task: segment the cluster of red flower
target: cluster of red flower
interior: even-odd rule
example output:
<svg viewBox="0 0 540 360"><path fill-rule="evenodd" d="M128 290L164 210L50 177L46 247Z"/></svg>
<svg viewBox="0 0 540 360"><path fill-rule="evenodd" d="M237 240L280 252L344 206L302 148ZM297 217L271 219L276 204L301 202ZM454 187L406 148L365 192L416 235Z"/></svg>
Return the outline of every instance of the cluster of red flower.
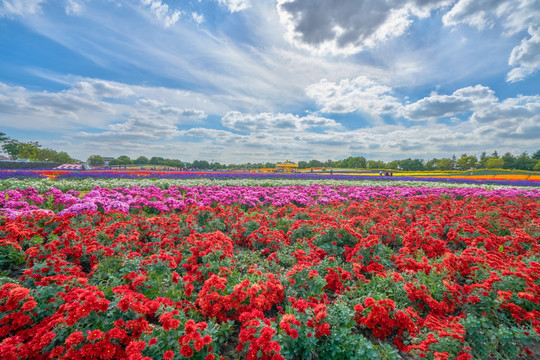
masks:
<svg viewBox="0 0 540 360"><path fill-rule="evenodd" d="M523 197L470 197L455 199L433 196L404 199L381 199L303 207L291 205L254 207L217 205L210 207L190 205L180 212L157 214L126 214L118 212L56 215L41 213L14 218L0 217L0 266L11 278L0 278L0 359L116 359L190 358L211 360L238 351L245 358L277 360L317 354L322 357L347 351L362 360L385 349L387 358L398 351L432 359L504 358L535 356L526 346L540 335L540 200ZM371 341L381 340L392 349L372 346Z"/></svg>

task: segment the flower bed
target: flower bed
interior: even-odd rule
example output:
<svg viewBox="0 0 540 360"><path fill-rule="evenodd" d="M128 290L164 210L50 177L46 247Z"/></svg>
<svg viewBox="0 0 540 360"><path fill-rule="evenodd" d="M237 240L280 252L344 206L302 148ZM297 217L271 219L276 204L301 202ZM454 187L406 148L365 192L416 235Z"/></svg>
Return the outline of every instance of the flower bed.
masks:
<svg viewBox="0 0 540 360"><path fill-rule="evenodd" d="M540 331L540 194L539 190L358 187L313 185L309 187L245 188L240 187L98 188L84 194L53 189L41 193L33 189L0 192L0 207L11 210L11 216L0 216L0 267L5 277L0 278L0 359L220 359L292 359L307 358L336 359L398 359L404 356L432 359L534 359Z"/></svg>
<svg viewBox="0 0 540 360"><path fill-rule="evenodd" d="M475 186L496 185L521 186L526 187L531 186L540 187L540 177L529 175L512 175L482 176L424 173L397 173L393 176L380 176L378 172L334 173L296 173L292 174L237 172L211 172L189 171L157 170L102 170L80 171L56 170L0 170L0 179L40 178L54 180L71 180L75 181L88 180L118 179L129 180L159 179L173 181L205 180L224 181L249 180L253 182L262 182L285 181L308 182L334 181L345 182L377 181L391 185L395 185L404 182L445 183L455 187L459 184L466 184Z"/></svg>

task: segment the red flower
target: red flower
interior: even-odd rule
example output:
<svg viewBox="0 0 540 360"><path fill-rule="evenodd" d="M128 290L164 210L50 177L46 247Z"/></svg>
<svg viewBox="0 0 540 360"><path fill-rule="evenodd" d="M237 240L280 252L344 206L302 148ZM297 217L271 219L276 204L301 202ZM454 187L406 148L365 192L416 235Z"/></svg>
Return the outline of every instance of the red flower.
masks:
<svg viewBox="0 0 540 360"><path fill-rule="evenodd" d="M193 349L188 345L183 345L181 348L180 353L184 356L188 358L190 358L193 354Z"/></svg>

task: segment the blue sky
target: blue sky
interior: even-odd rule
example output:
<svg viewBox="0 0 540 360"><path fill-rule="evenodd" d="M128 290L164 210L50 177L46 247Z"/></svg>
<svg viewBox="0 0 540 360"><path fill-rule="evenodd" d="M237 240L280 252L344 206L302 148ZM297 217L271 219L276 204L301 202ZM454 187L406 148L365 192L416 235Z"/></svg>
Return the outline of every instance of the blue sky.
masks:
<svg viewBox="0 0 540 360"><path fill-rule="evenodd" d="M408 157L426 159L484 152L532 153L540 148L540 1L534 0L143 0L0 0L0 131L15 139L41 142L42 146L65 151L82 161L94 154L105 156L160 156L191 161L198 159L228 163L341 159L352 155L386 161Z"/></svg>

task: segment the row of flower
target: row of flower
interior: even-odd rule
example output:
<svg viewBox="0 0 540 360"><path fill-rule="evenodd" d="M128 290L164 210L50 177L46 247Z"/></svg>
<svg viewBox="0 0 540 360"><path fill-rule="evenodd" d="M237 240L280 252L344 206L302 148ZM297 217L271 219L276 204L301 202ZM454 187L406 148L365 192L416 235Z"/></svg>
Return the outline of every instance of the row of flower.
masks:
<svg viewBox="0 0 540 360"><path fill-rule="evenodd" d="M431 359L534 359L540 332L540 194L533 190L370 188L313 186L269 189L261 188L143 188L95 189L86 194L53 189L41 194L34 189L3 191L1 207L16 207L14 202L52 211L39 211L16 217L0 216L0 267L5 277L0 278L0 358L5 359L276 359L397 359L407 356ZM65 211L93 199L98 208L79 211ZM130 205L106 208L107 201ZM179 207L171 206L172 200L184 203ZM247 197L255 203L240 201Z"/></svg>
<svg viewBox="0 0 540 360"><path fill-rule="evenodd" d="M375 178L390 183L401 181L443 182L453 184L469 184L476 185L483 184L521 186L540 186L540 177L519 175L481 176L429 175L414 175L401 174L394 176L380 176L373 173L369 174L363 173L297 173L289 174L267 173L231 172L165 171L132 170L126 171L107 171L103 170L81 171L55 170L0 170L0 179L7 179L16 178L23 179L28 178L69 179L75 180L86 179L145 179L145 178L174 180L205 179L227 180L248 179L257 181L280 180L296 180L303 181L308 180L371 181Z"/></svg>
<svg viewBox="0 0 540 360"><path fill-rule="evenodd" d="M65 192L72 190L83 192L90 191L96 187L107 188L129 187L134 186L144 187L155 186L165 190L174 185L187 187L206 186L274 187L293 186L311 186L317 184L331 186L383 187L410 187L443 188L482 188L490 190L516 188L527 190L540 188L536 186L518 186L495 184L469 183L459 183L413 180L401 181L392 179L390 183L384 179L353 180L333 179L321 179L275 178L271 179L259 178L241 178L218 179L214 178L180 179L139 178L135 179L109 178L62 179L51 180L47 178L9 178L0 180L0 191L11 189L24 189L30 187L34 188L43 193L54 187Z"/></svg>
<svg viewBox="0 0 540 360"><path fill-rule="evenodd" d="M540 189L527 189L507 188L492 190L481 188L446 188L373 186L369 187L349 186L331 186L315 184L310 186L263 187L197 186L188 187L173 185L164 190L153 185L147 187L132 186L128 187L106 188L96 187L89 192L81 193L75 190L62 191L56 188L51 188L41 194L34 188L19 189L0 191L0 213L12 218L25 214L37 212L62 215L67 214L80 214L84 212L101 210L105 212L117 210L126 214L143 212L158 214L164 212L181 212L189 205L208 206L219 204L231 205L235 204L252 207L269 205L280 206L291 204L303 206L322 205L337 202L363 201L378 198L404 198L432 196L457 199L471 196L494 197L519 197L523 196L533 199L540 198Z"/></svg>

